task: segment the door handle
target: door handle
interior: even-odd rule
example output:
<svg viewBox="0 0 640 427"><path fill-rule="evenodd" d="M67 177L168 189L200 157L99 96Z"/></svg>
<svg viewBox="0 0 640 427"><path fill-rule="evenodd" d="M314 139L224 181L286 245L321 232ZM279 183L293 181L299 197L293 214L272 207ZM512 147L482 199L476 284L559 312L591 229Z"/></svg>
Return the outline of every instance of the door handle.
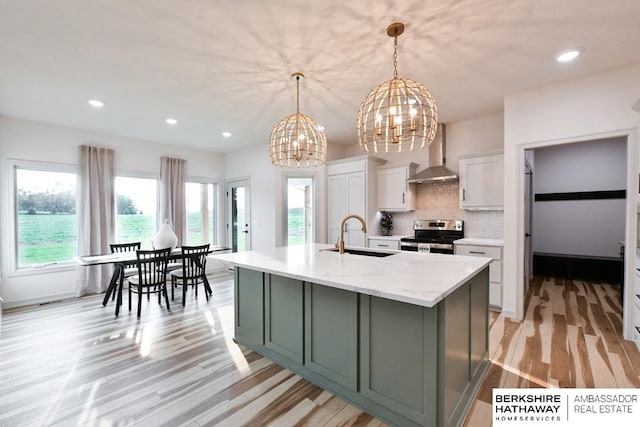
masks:
<svg viewBox="0 0 640 427"><path fill-rule="evenodd" d="M525 237L531 237L531 234L529 233L525 233Z"/></svg>

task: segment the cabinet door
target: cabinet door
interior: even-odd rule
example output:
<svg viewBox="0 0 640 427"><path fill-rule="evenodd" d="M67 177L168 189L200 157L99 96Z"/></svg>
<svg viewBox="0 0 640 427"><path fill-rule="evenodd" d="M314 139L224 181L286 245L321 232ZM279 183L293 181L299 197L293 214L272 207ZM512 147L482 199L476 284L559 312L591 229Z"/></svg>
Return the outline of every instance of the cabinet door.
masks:
<svg viewBox="0 0 640 427"><path fill-rule="evenodd" d="M367 295L360 295L360 391L363 396L406 417L421 425L435 426L437 417L436 408L439 404L438 387L438 347L440 343L438 336L438 308L427 308ZM458 354L454 359L461 359Z"/></svg>
<svg viewBox="0 0 640 427"><path fill-rule="evenodd" d="M248 269L235 267L234 291L235 303L234 307L235 311L235 337L240 343L251 342L261 345L264 345L264 292L263 273Z"/></svg>
<svg viewBox="0 0 640 427"><path fill-rule="evenodd" d="M329 243L336 243L340 234L340 222L347 213L347 197L346 174L342 174L338 175L333 175L328 177L328 215Z"/></svg>
<svg viewBox="0 0 640 427"><path fill-rule="evenodd" d="M358 321L358 297L357 293L310 283L305 283L305 366L311 370L327 378L352 390L357 390Z"/></svg>
<svg viewBox="0 0 640 427"><path fill-rule="evenodd" d="M329 225L329 243L333 243L338 240L340 233L340 222L347 214L357 214L366 219L366 197L365 172L353 172L343 174L328 176L329 211L328 217ZM365 246L365 235L362 229L360 222L354 219L350 219L345 225L344 239L347 246Z"/></svg>
<svg viewBox="0 0 640 427"><path fill-rule="evenodd" d="M409 198L407 181L408 175L408 168L403 167L401 168L382 169L377 171L377 209L382 211L389 210L407 210L413 208L408 205Z"/></svg>
<svg viewBox="0 0 640 427"><path fill-rule="evenodd" d="M476 376L488 351L488 327L489 329L488 321L489 317L488 308L489 304L488 297L489 293L487 289L486 270L472 279L470 286L470 322L471 333L470 336L470 350L471 374L472 378Z"/></svg>
<svg viewBox="0 0 640 427"><path fill-rule="evenodd" d="M503 188L504 184L503 173L504 163L502 154L464 159L460 159L460 208L471 208L502 209L504 204Z"/></svg>
<svg viewBox="0 0 640 427"><path fill-rule="evenodd" d="M299 280L273 275L267 275L265 320L265 346L275 352L299 364L303 364L303 283Z"/></svg>
<svg viewBox="0 0 640 427"><path fill-rule="evenodd" d="M356 214L362 217L366 220L366 195L365 172L356 172L347 175L347 198L346 202L347 206L347 210L346 214ZM362 226L360 222L354 219L349 219L346 224L345 245L352 246L365 247L365 234L362 230Z"/></svg>

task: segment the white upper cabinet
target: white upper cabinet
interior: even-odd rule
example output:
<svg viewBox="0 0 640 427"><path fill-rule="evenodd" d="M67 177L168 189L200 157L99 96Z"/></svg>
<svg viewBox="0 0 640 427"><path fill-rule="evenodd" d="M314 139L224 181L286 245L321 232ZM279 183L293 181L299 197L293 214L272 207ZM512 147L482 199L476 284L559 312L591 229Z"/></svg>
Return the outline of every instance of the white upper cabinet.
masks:
<svg viewBox="0 0 640 427"><path fill-rule="evenodd" d="M376 191L377 195L377 201L376 206L378 211L410 211L415 210L415 184L409 184L405 181L414 176L417 165L414 162L406 166L386 167L379 167L377 170Z"/></svg>
<svg viewBox="0 0 640 427"><path fill-rule="evenodd" d="M459 162L460 174L459 195L460 207L464 209L475 209L502 210L504 206L504 156L501 152L500 154L487 155L474 157L461 158Z"/></svg>

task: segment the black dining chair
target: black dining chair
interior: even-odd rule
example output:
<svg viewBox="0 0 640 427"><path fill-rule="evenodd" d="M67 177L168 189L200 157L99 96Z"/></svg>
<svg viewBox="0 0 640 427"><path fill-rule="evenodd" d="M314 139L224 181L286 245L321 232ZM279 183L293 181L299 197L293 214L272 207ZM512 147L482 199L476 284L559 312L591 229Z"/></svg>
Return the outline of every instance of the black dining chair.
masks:
<svg viewBox="0 0 640 427"><path fill-rule="evenodd" d="M165 298L167 309L170 309L167 290L167 268L168 260L171 250L170 248L155 250L136 250L136 260L137 274L128 278L129 290L129 309L131 312L132 306L132 293L138 293L138 301L137 318L141 315L142 294L146 292L147 294L158 293L158 304L162 305L161 300L163 293Z"/></svg>
<svg viewBox="0 0 640 427"><path fill-rule="evenodd" d="M134 252L140 249L141 245L141 242L131 242L129 243L118 243L110 244L111 253L115 253ZM124 282L124 279L137 274L137 267L128 267L116 264L116 268L120 268L120 272L119 286L122 286ZM115 297L117 292L114 292L112 296L112 301Z"/></svg>
<svg viewBox="0 0 640 427"><path fill-rule="evenodd" d="M172 302L174 299L174 290L176 286L182 286L182 304L185 305L187 287L190 285L195 288L195 296L197 299L198 291L198 284L202 282L207 300L212 293L206 274L206 257L209 252L209 244L194 246L181 246L181 255L182 267L177 270L170 271L172 296Z"/></svg>

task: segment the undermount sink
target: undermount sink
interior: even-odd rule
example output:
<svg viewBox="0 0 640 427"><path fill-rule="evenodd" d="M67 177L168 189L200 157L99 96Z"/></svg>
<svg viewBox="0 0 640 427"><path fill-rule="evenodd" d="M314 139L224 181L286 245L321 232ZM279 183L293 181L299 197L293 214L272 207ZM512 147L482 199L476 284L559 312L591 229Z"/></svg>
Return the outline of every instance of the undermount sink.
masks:
<svg viewBox="0 0 640 427"><path fill-rule="evenodd" d="M385 257L390 256L395 254L395 252L390 252L374 251L363 249L357 249L345 248L344 253L356 255L360 255L376 257ZM338 248L330 248L326 249L322 249L321 251L335 252L339 252Z"/></svg>

